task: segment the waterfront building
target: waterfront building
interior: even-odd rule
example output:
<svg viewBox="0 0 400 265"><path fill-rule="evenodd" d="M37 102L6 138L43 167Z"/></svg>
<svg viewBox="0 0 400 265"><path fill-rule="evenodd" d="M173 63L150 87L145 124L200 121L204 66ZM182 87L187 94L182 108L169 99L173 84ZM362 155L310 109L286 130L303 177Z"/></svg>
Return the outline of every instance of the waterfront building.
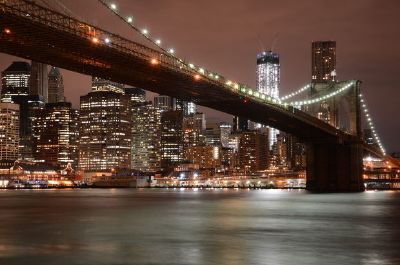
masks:
<svg viewBox="0 0 400 265"><path fill-rule="evenodd" d="M313 41L312 44L312 81L315 83L324 83L330 81L336 81L336 41Z"/></svg>
<svg viewBox="0 0 400 265"><path fill-rule="evenodd" d="M31 70L30 63L17 61L12 63L11 65L2 72L2 85L1 98L1 102L12 102L12 97L22 95L28 95L29 93Z"/></svg>
<svg viewBox="0 0 400 265"><path fill-rule="evenodd" d="M87 171L100 171L104 170L109 171L118 168L129 168L131 164L131 120L129 107L130 103L130 96L115 92L100 90L99 90L80 97L80 122L79 161L79 169Z"/></svg>
<svg viewBox="0 0 400 265"><path fill-rule="evenodd" d="M173 168L177 164L183 161L183 112L180 110L173 111L166 111L162 112L161 117L161 166L163 170L167 170Z"/></svg>
<svg viewBox="0 0 400 265"><path fill-rule="evenodd" d="M190 114L186 116L183 117L183 123L182 128L183 126L184 148L186 148L192 146L197 146L206 144L205 143L205 134L206 124L205 115L202 113L197 113L195 114Z"/></svg>
<svg viewBox="0 0 400 265"><path fill-rule="evenodd" d="M59 68L52 66L48 75L48 103L56 103L65 101L64 93L64 89L63 76L62 76Z"/></svg>
<svg viewBox="0 0 400 265"><path fill-rule="evenodd" d="M150 102L140 103L142 102L135 102L137 103L131 106L132 141L131 156L131 165L132 169L147 172L156 172L160 170L161 164L161 111Z"/></svg>
<svg viewBox="0 0 400 265"><path fill-rule="evenodd" d="M246 132L242 132L240 136L239 147L239 166L244 172L249 173L260 170L264 170L267 169L268 149L268 135L257 131L248 131Z"/></svg>
<svg viewBox="0 0 400 265"><path fill-rule="evenodd" d="M31 70L30 83L29 94L32 95L38 95L42 97L43 97L45 103L49 102L48 101L48 83L49 79L48 74L48 65L46 64L41 63L33 61L31 63Z"/></svg>
<svg viewBox="0 0 400 265"><path fill-rule="evenodd" d="M9 160L14 161L18 159L19 155L19 105L11 103L0 103L0 160Z"/></svg>
<svg viewBox="0 0 400 265"><path fill-rule="evenodd" d="M35 150L34 157L36 162L42 162L63 168L64 168L69 164L74 168L76 168L78 164L78 138L79 134L78 125L78 118L79 118L77 110L72 109L71 103L67 102L59 102L57 103L48 103L43 109L36 111L36 118L33 125L33 129L35 142Z"/></svg>
<svg viewBox="0 0 400 265"><path fill-rule="evenodd" d="M199 165L200 170L201 169L205 169L212 170L216 168L221 166L221 148L218 146L206 146L202 145L204 146L192 146L185 148L184 152L184 156L185 160L190 162L190 163Z"/></svg>

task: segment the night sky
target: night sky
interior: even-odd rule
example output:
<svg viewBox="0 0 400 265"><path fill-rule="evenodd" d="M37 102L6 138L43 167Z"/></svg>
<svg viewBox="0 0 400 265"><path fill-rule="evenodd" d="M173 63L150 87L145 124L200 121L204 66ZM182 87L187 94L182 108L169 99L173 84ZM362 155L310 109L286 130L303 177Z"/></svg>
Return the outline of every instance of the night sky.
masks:
<svg viewBox="0 0 400 265"><path fill-rule="evenodd" d="M272 49L281 55L281 96L310 82L311 78L311 41L316 40L335 40L337 44L337 72L339 80L358 79L363 81L362 88L368 103L375 125L388 152L400 151L399 121L400 75L400 0L342 0L338 1L312 0L307 1L291 0L270 1L264 0L205 0L201 1L187 0L115 0L122 15L134 15L135 24L142 28L146 27L152 35L161 38L166 48L174 47L178 56L196 64L220 73L228 78L255 87L256 54L264 49ZM137 41L141 40L95 0L61 0L65 6L90 23ZM79 107L79 96L90 90L90 77L63 71L67 98ZM226 120L230 121L232 116L205 109L208 121ZM0 69L4 70L16 58L0 54Z"/></svg>

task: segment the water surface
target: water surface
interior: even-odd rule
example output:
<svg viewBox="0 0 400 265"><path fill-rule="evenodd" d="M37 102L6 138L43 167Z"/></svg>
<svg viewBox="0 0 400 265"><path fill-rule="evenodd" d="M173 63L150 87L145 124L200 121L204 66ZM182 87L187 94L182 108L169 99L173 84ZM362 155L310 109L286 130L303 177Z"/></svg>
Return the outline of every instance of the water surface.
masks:
<svg viewBox="0 0 400 265"><path fill-rule="evenodd" d="M122 264L263 264L400 264L400 192L372 192L345 194L312 194L302 191L262 190L258 191L238 190L172 190L95 189L91 190L0 190L0 264L55 264L59 265Z"/></svg>

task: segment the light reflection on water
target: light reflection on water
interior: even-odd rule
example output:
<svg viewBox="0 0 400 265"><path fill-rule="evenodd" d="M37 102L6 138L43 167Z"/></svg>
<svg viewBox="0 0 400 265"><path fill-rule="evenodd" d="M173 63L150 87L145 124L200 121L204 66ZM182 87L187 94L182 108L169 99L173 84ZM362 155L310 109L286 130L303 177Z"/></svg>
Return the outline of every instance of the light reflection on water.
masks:
<svg viewBox="0 0 400 265"><path fill-rule="evenodd" d="M304 191L270 190L255 191L218 189L210 190L136 190L132 189L112 190L103 189L99 190L0 190L0 265L17 264L175 264L319 264L400 264L400 192L373 192L342 194L311 194Z"/></svg>

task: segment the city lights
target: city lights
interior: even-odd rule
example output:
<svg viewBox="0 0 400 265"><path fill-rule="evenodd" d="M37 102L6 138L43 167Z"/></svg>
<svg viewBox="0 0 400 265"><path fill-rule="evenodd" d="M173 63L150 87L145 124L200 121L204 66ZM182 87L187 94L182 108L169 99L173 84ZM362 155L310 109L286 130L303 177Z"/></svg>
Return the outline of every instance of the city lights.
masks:
<svg viewBox="0 0 400 265"><path fill-rule="evenodd" d="M117 5L115 3L111 3L113 4L110 4L110 8L113 10L116 10L117 9Z"/></svg>
<svg viewBox="0 0 400 265"><path fill-rule="evenodd" d="M98 44L99 43L99 39L96 37L94 37L93 36L92 41L94 44Z"/></svg>
<svg viewBox="0 0 400 265"><path fill-rule="evenodd" d="M160 63L159 62L157 59L153 58L152 60L151 58L151 63L152 65L156 65Z"/></svg>
<svg viewBox="0 0 400 265"><path fill-rule="evenodd" d="M132 17L128 17L127 20L128 23L132 23L133 22L133 18Z"/></svg>
<svg viewBox="0 0 400 265"><path fill-rule="evenodd" d="M4 32L7 34L11 34L11 30L7 28L3 30L5 31Z"/></svg>

